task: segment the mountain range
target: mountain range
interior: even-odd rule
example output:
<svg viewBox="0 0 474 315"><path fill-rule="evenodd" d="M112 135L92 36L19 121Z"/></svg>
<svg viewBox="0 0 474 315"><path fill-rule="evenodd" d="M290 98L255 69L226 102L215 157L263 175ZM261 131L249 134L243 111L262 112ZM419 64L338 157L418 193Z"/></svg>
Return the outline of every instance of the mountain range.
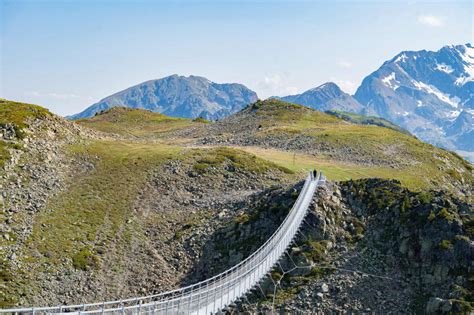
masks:
<svg viewBox="0 0 474 315"><path fill-rule="evenodd" d="M222 118L240 110L246 105L257 100L257 94L241 84L232 83L228 84L220 84L212 82L205 78L197 76L191 76L187 77L176 75L172 75L161 79L147 81L119 92L107 97L92 105L82 112L69 117L71 119L80 119L94 116L97 113L110 108L118 106L145 109L175 117L192 118L201 117L214 120Z"/></svg>
<svg viewBox="0 0 474 315"><path fill-rule="evenodd" d="M329 82L299 94L273 98L306 106L323 111L334 110L384 118L402 127L426 142L445 148L458 151L464 156L474 158L474 47L470 44L446 46L437 51L404 51L387 61L378 69L366 77L353 96L342 91L335 83ZM240 110L257 99L257 94L241 84L219 84L202 77L194 76L186 77L174 75L160 79L148 81L114 94L92 105L84 111L68 118L76 119L90 117L101 111L116 106L147 109L172 116L190 118L202 117L213 120L220 119Z"/></svg>
<svg viewBox="0 0 474 315"><path fill-rule="evenodd" d="M474 48L469 44L464 45L446 46L437 51L409 51L403 52L386 62L377 70L364 79L354 96L365 108L359 113L383 117L405 128L423 140L433 144L453 150L474 151L474 127L473 123L474 107Z"/></svg>

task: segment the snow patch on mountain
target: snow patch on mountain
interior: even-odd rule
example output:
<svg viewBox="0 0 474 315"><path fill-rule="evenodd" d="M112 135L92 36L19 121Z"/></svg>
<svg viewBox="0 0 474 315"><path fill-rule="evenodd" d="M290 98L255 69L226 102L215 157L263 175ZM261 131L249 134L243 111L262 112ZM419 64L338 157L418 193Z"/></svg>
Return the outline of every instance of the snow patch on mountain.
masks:
<svg viewBox="0 0 474 315"><path fill-rule="evenodd" d="M420 81L418 81L412 80L411 82L418 90L422 90L430 94L431 94L435 95L438 99L456 108L458 107L458 103L459 103L458 99L454 98L450 98L450 96L439 91L436 87L429 85L426 84Z"/></svg>
<svg viewBox="0 0 474 315"><path fill-rule="evenodd" d="M381 79L385 86L389 87L390 88L395 91L396 90L400 87L399 83L396 79L395 73L393 71L391 74Z"/></svg>
<svg viewBox="0 0 474 315"><path fill-rule="evenodd" d="M447 118L450 119L454 119L458 117L461 112L460 110L454 110L456 111L451 111L447 113Z"/></svg>
<svg viewBox="0 0 474 315"><path fill-rule="evenodd" d="M454 71L452 67L448 65L444 64L437 64L436 67L437 70L450 74L451 73Z"/></svg>
<svg viewBox="0 0 474 315"><path fill-rule="evenodd" d="M403 54L402 54L396 58L395 63L400 62L405 62L408 58L404 52Z"/></svg>
<svg viewBox="0 0 474 315"><path fill-rule="evenodd" d="M465 46L461 46L461 48L457 50L464 64L464 74L459 77L455 82L456 85L463 85L467 83L468 82L474 81L474 47L473 47L469 45L463 45Z"/></svg>

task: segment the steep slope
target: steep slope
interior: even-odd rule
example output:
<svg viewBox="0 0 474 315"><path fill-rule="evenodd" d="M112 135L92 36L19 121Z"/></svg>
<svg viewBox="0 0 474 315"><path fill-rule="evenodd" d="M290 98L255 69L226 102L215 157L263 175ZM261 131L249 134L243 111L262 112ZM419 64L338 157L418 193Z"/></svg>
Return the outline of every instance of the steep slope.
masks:
<svg viewBox="0 0 474 315"><path fill-rule="evenodd" d="M200 228L209 233L221 220L217 213L234 209L246 202L249 195L256 194L273 185L283 185L296 177L290 170L237 149L197 148L193 149L142 139L135 141L131 137L96 131L54 115L39 106L4 101L0 103L0 142L6 149L0 153L0 159L5 162L0 169L0 206L0 307L19 305L53 305L129 297L171 289L178 286L200 254L200 242L184 248L181 238L188 232L186 226L194 231ZM138 115L169 126L170 122L158 114L142 111ZM137 112L133 110L109 111L108 123L121 112L125 118L136 117ZM108 126L112 130L123 130L123 120L119 119L116 128ZM183 120L171 119L179 124ZM205 233L202 242L206 241Z"/></svg>
<svg viewBox="0 0 474 315"><path fill-rule="evenodd" d="M339 110L351 112L360 112L363 108L361 104L351 96L343 91L334 83L329 82L309 90L301 94L293 95L282 97L277 97L277 99L288 102L306 106L315 109L323 111L330 110Z"/></svg>
<svg viewBox="0 0 474 315"><path fill-rule="evenodd" d="M247 298L238 303L237 311L255 313L317 313L436 314L469 314L474 305L473 281L469 271L471 262L474 257L473 234L473 210L471 205L441 191L412 192L402 187L399 182L374 179L343 182L319 188L299 237L267 279ZM200 271L216 268L222 269L255 242L255 234L251 232L257 230L264 235L271 234L278 224L273 220L285 211L278 206L288 201L289 197L280 192L280 200L274 198L275 206L263 205L242 215L216 232L208 246L208 252L219 259L207 259L201 263L213 261ZM225 244L228 238L240 246L240 251L230 251Z"/></svg>
<svg viewBox="0 0 474 315"><path fill-rule="evenodd" d="M467 116L472 120L474 101L474 49L470 44L454 46L446 46L437 51L405 51L386 62L377 70L365 78L355 94L355 98L365 107L361 113L368 115L376 115L387 119L408 130L423 140L433 144L453 150L471 151L470 143L474 142L474 138L467 136L471 140L467 142L465 136L470 134L474 128L473 124L466 124L462 131L456 133L452 131L452 126L460 115Z"/></svg>
<svg viewBox="0 0 474 315"><path fill-rule="evenodd" d="M137 85L107 97L78 114L71 116L70 119L77 119L91 117L98 112L117 106L146 109L157 112L176 117L192 118L201 117L208 119L218 119L240 110L244 106L257 100L257 94L250 90L243 85L234 83L230 84L220 84L212 82L205 78L196 76L183 77L185 76L172 75L161 79L148 81Z"/></svg>

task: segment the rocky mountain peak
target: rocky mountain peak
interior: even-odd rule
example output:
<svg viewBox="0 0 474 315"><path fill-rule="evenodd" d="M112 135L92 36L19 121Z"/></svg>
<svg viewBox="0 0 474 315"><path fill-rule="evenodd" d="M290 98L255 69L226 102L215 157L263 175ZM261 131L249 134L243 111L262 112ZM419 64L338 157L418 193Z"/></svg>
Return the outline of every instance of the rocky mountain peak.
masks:
<svg viewBox="0 0 474 315"><path fill-rule="evenodd" d="M345 94L340 88L338 85L333 82L327 82L323 84L308 91L318 92L316 91L325 91L334 93L334 95L338 95Z"/></svg>
<svg viewBox="0 0 474 315"><path fill-rule="evenodd" d="M116 106L145 109L165 114L171 116L189 118L202 117L208 119L218 119L226 116L239 110L258 99L257 94L241 84L233 83L221 84L213 82L203 77L190 75L188 77L175 74L160 79L147 81L114 94L92 105L81 113L74 115L68 118L74 119L85 118L93 116L97 112Z"/></svg>
<svg viewBox="0 0 474 315"><path fill-rule="evenodd" d="M463 134L452 134L452 124L464 110L474 109L474 49L471 44L445 46L437 51L404 51L387 61L377 70L364 79L354 96L364 107L363 114L375 115L388 119L413 133L424 141L450 149L467 150L466 145L458 140ZM463 133L472 131L474 127L472 124L463 129Z"/></svg>
<svg viewBox="0 0 474 315"><path fill-rule="evenodd" d="M360 111L362 107L353 97L342 91L334 82L328 82L299 94L282 97L278 98L284 101L306 106L323 111L337 108L342 110L354 112Z"/></svg>

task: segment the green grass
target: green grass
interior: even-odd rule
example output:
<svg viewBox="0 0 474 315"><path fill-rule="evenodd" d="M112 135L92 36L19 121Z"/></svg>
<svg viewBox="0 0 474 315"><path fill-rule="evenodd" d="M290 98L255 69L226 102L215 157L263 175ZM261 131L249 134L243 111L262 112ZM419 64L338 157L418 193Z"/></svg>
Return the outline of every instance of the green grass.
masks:
<svg viewBox="0 0 474 315"><path fill-rule="evenodd" d="M10 124L12 124L17 138L20 139L24 138L24 128L28 127L28 120L30 119L43 118L52 114L46 109L36 105L22 103L1 99L0 100L0 126ZM0 140L0 168L4 166L5 162L10 158L10 153L8 152L8 148L19 148L18 146L12 143Z"/></svg>
<svg viewBox="0 0 474 315"><path fill-rule="evenodd" d="M158 168L166 161L177 158L181 148L163 145L108 141L96 141L86 144L80 144L68 147L72 158L86 159L94 164L94 168L77 174L70 178L69 188L50 199L44 210L36 215L32 233L21 250L22 264L25 275L16 277L5 282L5 290L10 293L5 297L6 305L16 304L16 298L24 294L31 295L34 290L41 290L35 280L36 274L45 272L64 263L66 269L91 270L100 268L105 254L111 250L121 253L127 252L133 239L140 240L144 238L142 227L135 222L136 216L133 211L133 204L152 171ZM118 260L110 263L119 270L123 262Z"/></svg>
<svg viewBox="0 0 474 315"><path fill-rule="evenodd" d="M253 153L294 172L311 169L316 167L323 170L330 179L341 180L375 177L398 179L406 186L412 189L432 188L444 182L473 183L472 166L454 153L437 148L422 142L410 135L399 131L395 126L384 120L351 114L350 117L355 123L299 105L273 100L257 101L245 110L253 112L260 118L261 127L255 136L259 138L284 134L290 138L299 135L311 137L314 147L325 147L330 149L312 158L296 154L298 162L294 163L292 153L244 150ZM78 121L82 124L104 131L139 137L158 136L162 133L187 127L200 123L185 119L173 118L147 111L122 108L114 108L90 119ZM204 173L214 164L199 160L194 167L197 172ZM370 122L374 125L365 125Z"/></svg>
<svg viewBox="0 0 474 315"><path fill-rule="evenodd" d="M68 148L72 159L86 159L95 166L87 171L81 168L81 172L72 176L66 190L51 198L43 210L36 215L32 232L19 254L24 275L7 279L3 285L8 295L4 296L6 306L16 303L18 297L40 289L34 279L37 273L47 272L55 266L66 264L66 268L85 270L100 268L104 253L112 249L124 253L131 244L132 236L141 237L143 232L140 226L134 222L133 204L149 177L150 172L158 168L165 162L178 156L180 148L165 145L133 143L122 141L97 141L89 143L73 145ZM4 270L5 274L11 274L12 270ZM119 260L113 265L121 265Z"/></svg>
<svg viewBox="0 0 474 315"><path fill-rule="evenodd" d="M353 123L367 125L374 125L391 129L410 135L408 131L398 126L383 118L372 116L366 116L348 112L336 110L330 111L326 111L326 113Z"/></svg>
<svg viewBox="0 0 474 315"><path fill-rule="evenodd" d="M113 133L126 136L143 137L155 137L162 133L168 132L185 128L197 124L205 123L203 119L193 121L189 119L169 117L162 114L140 109L133 109L122 107L114 107L104 112L100 113L95 116L90 118L77 120L77 123L97 130L109 133Z"/></svg>
<svg viewBox="0 0 474 315"><path fill-rule="evenodd" d="M251 153L261 158L282 166L300 175L304 172L314 169L322 170L326 177L331 180L339 181L343 181L351 179L372 178L397 179L406 187L414 190L418 190L435 187L437 184L442 182L444 174L437 175L435 171L430 171L429 165L413 166L398 169L387 167L365 167L352 163L347 163L331 160L324 157L278 150L274 149L265 149L254 147L240 147L240 149Z"/></svg>
<svg viewBox="0 0 474 315"><path fill-rule="evenodd" d="M291 129L300 130L304 128L308 128L313 127L317 124L325 125L326 124L347 124L345 121L319 111L314 110L297 104L288 103L273 99L262 101L250 105L250 109L255 111L257 115L265 119L263 123L263 127L270 127L276 125L277 122L279 126L290 127Z"/></svg>
<svg viewBox="0 0 474 315"><path fill-rule="evenodd" d="M287 174L291 174L295 173L291 169L268 160L260 158L253 154L239 149L228 147L217 147L219 148L205 149L199 149L195 151L196 158L196 162L193 166L194 170L204 174L210 167L215 167L220 166L226 163L234 168L244 170L258 174L263 173L271 169L275 169Z"/></svg>
<svg viewBox="0 0 474 315"><path fill-rule="evenodd" d="M74 175L70 180L67 190L60 193L51 199L43 211L37 214L32 231L20 256L27 272L26 276L7 280L6 289L14 296L19 296L37 285L34 281L36 273L45 273L53 266L66 264L65 268L88 271L102 268L104 259L104 253L110 252L110 248L119 252L126 253L133 240L146 240L142 225L136 223L137 217L133 207L138 194L142 191L152 172L156 172L168 160L180 160L191 166L199 162L214 167L227 167L231 165L235 168L257 173L273 169L288 173L292 172L272 162L260 159L249 153L237 149L219 148L186 149L179 147L153 143L96 140L91 142L69 146L69 153L74 160L86 160L93 163L94 167ZM183 225L183 229L176 232L175 237L180 238L191 230L195 224L201 224L203 214L198 216L188 215L185 219L173 217L178 214L166 214L166 219ZM158 220L165 220L160 216L151 214L143 224L157 224ZM112 264L120 271L122 261L117 261ZM6 270L5 275L11 274Z"/></svg>
<svg viewBox="0 0 474 315"><path fill-rule="evenodd" d="M16 102L3 99L0 99L0 125L10 124L14 124L17 130L16 131L20 133L22 129L28 126L28 119L42 118L47 116L51 116L51 113L46 109L42 107L35 105Z"/></svg>
<svg viewBox="0 0 474 315"><path fill-rule="evenodd" d="M427 144L408 134L400 132L392 128L387 128L374 125L355 124L327 114L298 105L291 104L276 100L266 100L250 105L247 110L253 111L260 119L260 127L256 137L261 138L277 136L283 136L290 139L298 135L310 137L312 147L319 148L327 148L314 157L297 153L256 149L245 149L295 171L316 167L324 170L330 179L341 180L374 177L399 179L403 184L412 189L432 188L440 185L455 184L463 185L474 184L474 179L472 175L472 165L454 153ZM358 116L357 119L364 120L363 116Z"/></svg>
<svg viewBox="0 0 474 315"><path fill-rule="evenodd" d="M92 245L90 251L94 251L94 245L112 240L127 219L131 214L131 205L147 179L148 172L171 159L190 159L208 165L218 166L226 163L251 172L263 172L271 169L275 169L292 173L285 168L268 161L260 159L253 155L236 149L223 148L201 149L193 149L183 153L183 148L159 144L150 144L119 141L96 141L86 145L75 145L70 147L72 156L85 158L93 161L95 168L85 173L76 175L71 181L69 189L55 197L48 206L49 211L42 213L37 216L32 235L29 241L30 250L36 249L48 260L58 260L63 256L73 257L83 245Z"/></svg>
<svg viewBox="0 0 474 315"><path fill-rule="evenodd" d="M48 206L51 210L38 215L29 243L31 248L39 251L47 260L58 261L64 256L73 257L77 254L77 250L85 245L91 246L90 250L94 251L94 245L111 242L123 227L126 221L131 215L132 204L147 179L148 171L168 160L176 157L181 149L164 145L154 145L107 141L98 141L87 145L77 145L70 148L72 154L94 160L95 169L83 174L75 176L68 191L60 194L52 200Z"/></svg>
<svg viewBox="0 0 474 315"><path fill-rule="evenodd" d="M2 168L6 162L7 161L9 160L10 156L10 154L7 149L8 146L7 143L1 140L0 141L0 168Z"/></svg>

